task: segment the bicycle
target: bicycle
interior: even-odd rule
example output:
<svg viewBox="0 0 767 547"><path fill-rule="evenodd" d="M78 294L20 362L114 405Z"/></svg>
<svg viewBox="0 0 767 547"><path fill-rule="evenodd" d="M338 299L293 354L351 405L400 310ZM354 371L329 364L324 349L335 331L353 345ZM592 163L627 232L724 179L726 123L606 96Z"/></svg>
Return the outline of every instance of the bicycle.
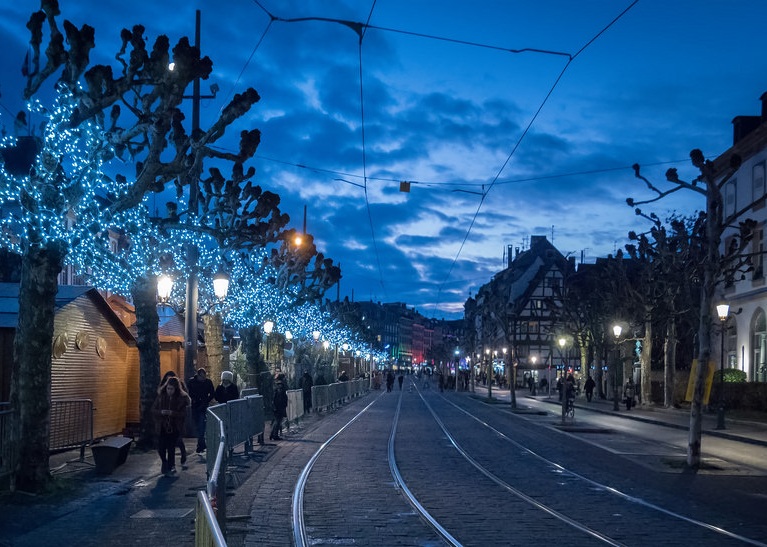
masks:
<svg viewBox="0 0 767 547"><path fill-rule="evenodd" d="M575 409L575 394L571 392L567 394L565 406L564 411L564 417L567 418L574 419Z"/></svg>

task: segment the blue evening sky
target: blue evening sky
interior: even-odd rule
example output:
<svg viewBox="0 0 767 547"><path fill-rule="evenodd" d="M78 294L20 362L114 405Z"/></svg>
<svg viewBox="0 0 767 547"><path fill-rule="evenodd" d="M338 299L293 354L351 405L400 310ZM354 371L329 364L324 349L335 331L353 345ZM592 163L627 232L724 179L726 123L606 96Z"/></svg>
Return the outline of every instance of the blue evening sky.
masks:
<svg viewBox="0 0 767 547"><path fill-rule="evenodd" d="M215 82L221 90L215 100L202 101L202 127L208 127L233 94L253 86L263 98L236 130L257 126L263 133L255 164L258 184L282 195L282 208L300 230L306 205L308 227L322 252L342 265L341 297L384 302L402 301L430 317L460 318L464 301L503 267L505 246L525 248L531 235L546 235L564 253L591 262L625 245L628 231L648 228L625 203L626 197L649 197L631 170L632 163L643 164L643 173L662 186L666 169L675 166L684 178L696 175L687 160L690 149L699 148L711 159L731 146L733 116L760 114L759 96L767 90L767 58L763 42L767 3L762 0L474 0L162 0L60 0L63 16L79 27L86 23L96 27L95 62L110 63L119 46L119 29L142 23L150 45L160 32L169 35L172 45L183 35L194 38L195 9L202 10L201 51L212 58L215 70L203 93ZM39 2L21 0L0 5L2 123L12 127L11 115L21 109L21 67L28 39L25 23ZM672 210L688 214L704 206L698 194L687 194L652 209L664 219ZM370 23L361 36L350 27L328 19ZM400 181L411 181L409 193L400 192ZM527 48L545 51L510 52Z"/></svg>

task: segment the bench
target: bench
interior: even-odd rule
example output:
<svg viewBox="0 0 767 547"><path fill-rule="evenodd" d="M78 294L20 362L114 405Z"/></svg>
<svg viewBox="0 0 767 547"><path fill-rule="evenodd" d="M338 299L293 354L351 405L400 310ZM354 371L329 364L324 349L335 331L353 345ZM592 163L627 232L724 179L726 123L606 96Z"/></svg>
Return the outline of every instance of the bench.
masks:
<svg viewBox="0 0 767 547"><path fill-rule="evenodd" d="M95 469L98 474L110 474L119 466L125 463L132 442L131 438L120 436L118 437L111 437L91 446L94 459Z"/></svg>

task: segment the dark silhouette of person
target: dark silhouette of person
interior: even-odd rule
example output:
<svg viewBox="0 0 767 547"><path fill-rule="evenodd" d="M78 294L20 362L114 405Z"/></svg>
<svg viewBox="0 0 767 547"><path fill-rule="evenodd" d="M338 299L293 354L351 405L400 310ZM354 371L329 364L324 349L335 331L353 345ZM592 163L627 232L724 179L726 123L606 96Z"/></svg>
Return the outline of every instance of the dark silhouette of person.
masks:
<svg viewBox="0 0 767 547"><path fill-rule="evenodd" d="M398 377L397 380L399 385L399 389L402 390L403 383L404 379L404 376L402 372L400 372Z"/></svg>
<svg viewBox="0 0 767 547"><path fill-rule="evenodd" d="M593 392L596 384L593 378L589 375L584 385L587 401L591 402L593 396Z"/></svg>

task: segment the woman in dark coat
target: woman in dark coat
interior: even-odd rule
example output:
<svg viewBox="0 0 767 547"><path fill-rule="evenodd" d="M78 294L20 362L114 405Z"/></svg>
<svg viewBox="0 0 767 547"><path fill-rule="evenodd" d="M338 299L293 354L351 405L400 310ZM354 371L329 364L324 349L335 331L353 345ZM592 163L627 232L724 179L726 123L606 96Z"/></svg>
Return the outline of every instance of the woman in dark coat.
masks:
<svg viewBox="0 0 767 547"><path fill-rule="evenodd" d="M270 440L281 440L280 433L282 425L282 420L287 417L287 413L288 399L286 386L283 380L284 376L279 377L275 383L275 387L273 401L273 405L274 419L270 436Z"/></svg>
<svg viewBox="0 0 767 547"><path fill-rule="evenodd" d="M175 467L175 447L183 429L190 397L182 390L178 377L171 377L165 382L165 387L157 397L152 408L158 440L158 453L162 463L161 472L167 476L176 472Z"/></svg>

